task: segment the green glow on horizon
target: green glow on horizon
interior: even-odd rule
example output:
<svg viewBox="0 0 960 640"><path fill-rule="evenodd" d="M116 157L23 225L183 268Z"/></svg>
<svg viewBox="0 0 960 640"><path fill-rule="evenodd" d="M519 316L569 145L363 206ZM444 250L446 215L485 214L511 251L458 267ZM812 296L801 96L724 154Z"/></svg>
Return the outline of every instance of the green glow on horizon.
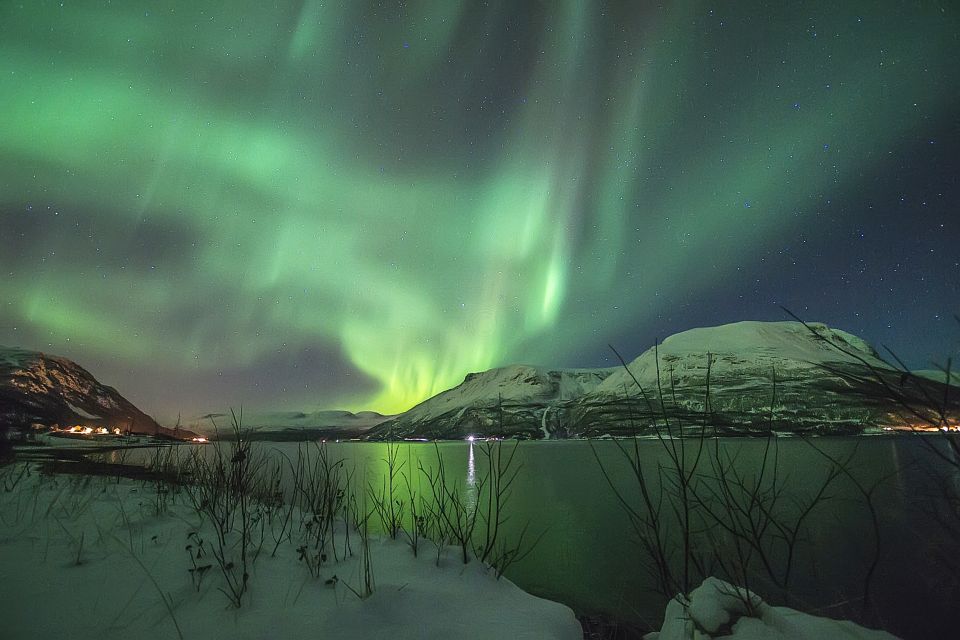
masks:
<svg viewBox="0 0 960 640"><path fill-rule="evenodd" d="M874 151L902 133L897 105L878 104L861 85L875 62L865 48L850 43L833 65L836 90L815 94L813 72L801 68L783 77L797 87L721 98L728 109L722 131L678 129L678 115L697 110L683 98L699 61L684 54L699 45L684 27L707 10L693 1L667 11L645 11L643 28L612 58L599 50L607 35L592 2L559 1L538 27L535 58L517 82L518 92L488 138L479 138L438 120L437 104L452 105L486 76L492 53L459 45L472 4L450 0L423 3L401 19L363 19L359 4L306 1L289 10L256 3L220 9L196 8L204 3L168 3L156 11L138 3L104 8L92 3L0 9L0 185L9 199L95 211L97 231L115 239L78 266L50 260L2 281L7 314L59 342L71 339L98 353L132 361L146 357L166 368L244 366L284 344L329 344L380 387L372 396L342 397L339 407L397 412L460 382L466 373L522 359L544 362L589 339L599 323L611 331L635 325L657 312L651 293L683 278L693 290L712 287L739 256L803 223L793 213L805 199L878 159ZM143 247L123 244L150 227L178 229L186 239L178 251L149 265L135 265ZM445 127L451 132L440 147L409 151L423 134ZM907 95L925 80L891 75L889 90ZM684 172L658 175L658 165L675 153L684 157ZM780 73L773 58L756 61L756 76ZM923 107L936 116L955 106L946 96ZM494 19L510 13L511 2L492 2L487 14ZM626 270L638 273L636 290L620 291ZM443 67L454 50L463 67L458 75ZM903 51L915 39L901 34L888 46ZM804 94L805 107L796 113L788 106L793 94ZM882 24L872 38L885 43L894 25ZM624 309L589 315L612 300ZM640 231L630 228L639 210L646 221Z"/></svg>

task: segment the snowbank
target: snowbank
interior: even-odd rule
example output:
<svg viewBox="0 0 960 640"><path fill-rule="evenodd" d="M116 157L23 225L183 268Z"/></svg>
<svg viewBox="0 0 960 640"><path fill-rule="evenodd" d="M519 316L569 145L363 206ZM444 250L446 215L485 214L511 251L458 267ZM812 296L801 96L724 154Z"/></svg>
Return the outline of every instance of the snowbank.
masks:
<svg viewBox="0 0 960 640"><path fill-rule="evenodd" d="M667 606L661 631L645 635L646 640L708 640L715 638L740 640L897 640L890 633L866 629L848 621L840 621L805 614L786 607L775 607L767 604L756 594L711 577L706 579L700 587L694 589L686 606L677 598L671 600Z"/></svg>
<svg viewBox="0 0 960 640"><path fill-rule="evenodd" d="M570 608L529 595L475 561L463 566L454 550L444 550L438 567L435 547L425 541L417 558L403 542L373 538L369 546L375 588L372 595L362 600L345 585L362 592L360 543L356 532L352 533L353 557L325 564L315 579L297 556L296 542L282 541L273 557L274 540L269 535L250 573L250 590L242 608L234 609L220 589L225 583L215 563L196 585L190 570L198 536L211 548L213 533L181 496L174 496L158 516L156 489L151 483L83 476L42 476L32 471L17 482L18 467L0 468L0 623L4 639L64 637L73 639L270 638L510 638L579 640L583 633ZM340 531L335 545L343 549L347 542Z"/></svg>

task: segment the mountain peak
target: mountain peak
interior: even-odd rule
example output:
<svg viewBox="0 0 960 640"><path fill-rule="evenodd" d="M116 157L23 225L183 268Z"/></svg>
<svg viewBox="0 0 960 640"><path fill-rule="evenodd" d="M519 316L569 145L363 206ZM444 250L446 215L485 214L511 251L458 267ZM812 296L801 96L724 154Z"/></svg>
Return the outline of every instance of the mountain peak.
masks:
<svg viewBox="0 0 960 640"><path fill-rule="evenodd" d="M67 426L72 425L98 426L136 433L173 435L173 431L160 426L155 420L141 411L111 387L101 384L86 369L69 359L15 347L0 347L0 423L17 428L28 428L34 424Z"/></svg>
<svg viewBox="0 0 960 640"><path fill-rule="evenodd" d="M760 321L743 321L723 325L691 329L672 335L664 340L661 346L662 351L677 353L688 352L737 353L743 355L761 352L777 352L784 356L799 357L807 356L814 359L833 358L847 359L835 346L854 350L877 360L878 354L867 342L854 335L817 322L803 324L796 321L764 322Z"/></svg>

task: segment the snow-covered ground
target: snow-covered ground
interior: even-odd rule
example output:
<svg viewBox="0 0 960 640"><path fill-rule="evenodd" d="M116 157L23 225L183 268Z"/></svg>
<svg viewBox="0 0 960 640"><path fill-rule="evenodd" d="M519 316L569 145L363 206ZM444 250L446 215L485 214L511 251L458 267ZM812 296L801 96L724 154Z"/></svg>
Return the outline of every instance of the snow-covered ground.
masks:
<svg viewBox="0 0 960 640"><path fill-rule="evenodd" d="M363 593L362 546L355 530L351 537L353 555L339 561L327 560L315 578L297 555L298 532L277 546L268 528L260 554L250 566L249 589L241 608L234 608L222 591L226 582L212 555L215 537L209 521L203 521L182 493L170 495L165 507L159 509L155 485L110 477L41 475L20 465L0 467L0 635L7 640L34 638L108 639L229 638L478 638L579 639L583 632L569 607L532 596L476 561L463 565L454 549L444 549L438 565L433 545L425 541L417 558L403 541L371 538L368 555L375 589L363 600L350 589ZM191 567L212 564L199 581ZM342 526L335 538L338 550L347 544ZM207 554L195 559L201 538Z"/></svg>

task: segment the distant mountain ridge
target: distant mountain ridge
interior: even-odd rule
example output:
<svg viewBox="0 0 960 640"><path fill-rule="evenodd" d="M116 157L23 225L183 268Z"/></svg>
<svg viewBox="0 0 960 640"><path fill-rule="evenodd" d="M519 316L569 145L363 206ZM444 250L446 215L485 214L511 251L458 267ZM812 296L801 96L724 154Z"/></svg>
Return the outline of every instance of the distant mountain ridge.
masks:
<svg viewBox="0 0 960 640"><path fill-rule="evenodd" d="M238 414L242 426L249 438L257 440L280 441L288 441L314 439L341 439L360 438L377 425L391 418L372 411L363 411L356 413L339 410L321 410L308 412L296 411L246 412ZM191 428L208 433L212 432L214 423L219 436L226 437L230 435L232 417L227 413L214 413L203 415L190 423Z"/></svg>
<svg viewBox="0 0 960 640"><path fill-rule="evenodd" d="M139 434L175 436L174 430L165 428L126 399L114 388L101 384L88 371L69 359L23 349L0 346L0 424L10 427L25 429L34 424L67 426L82 425L94 427L98 426ZM194 434L183 430L179 435L186 438Z"/></svg>
<svg viewBox="0 0 960 640"><path fill-rule="evenodd" d="M462 383L373 428L371 438L461 438L470 435L501 435L537 438L594 437L652 432L652 426L666 415L676 423L696 428L708 422L722 434L750 434L773 427L777 431L820 433L860 433L865 427L906 426L912 417L885 396L876 375L920 403L928 396L943 397L943 385L919 376L906 376L887 365L870 345L857 336L818 323L745 321L716 327L694 329L675 334L628 363L627 368L566 370L514 365L467 376Z"/></svg>

